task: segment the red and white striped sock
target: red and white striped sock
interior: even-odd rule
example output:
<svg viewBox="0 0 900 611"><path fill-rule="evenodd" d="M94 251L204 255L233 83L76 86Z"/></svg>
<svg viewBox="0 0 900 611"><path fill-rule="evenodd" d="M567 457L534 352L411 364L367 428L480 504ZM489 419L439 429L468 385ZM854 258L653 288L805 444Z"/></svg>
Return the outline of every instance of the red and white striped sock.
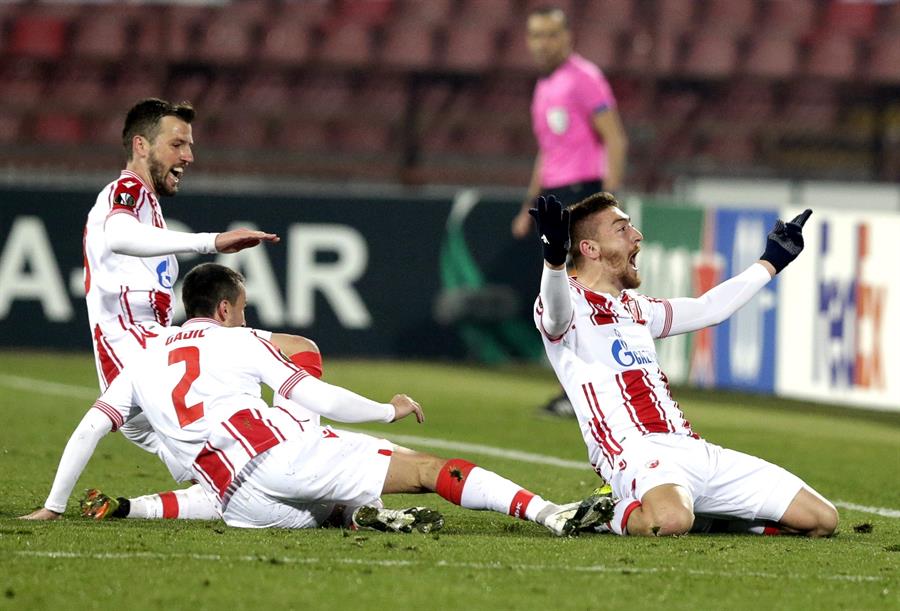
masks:
<svg viewBox="0 0 900 611"><path fill-rule="evenodd" d="M442 468L436 481L435 492L447 500L468 509L477 510L489 510L536 522L537 515L551 503L539 496L523 488L517 484L494 473L461 459L450 459Z"/></svg>
<svg viewBox="0 0 900 611"><path fill-rule="evenodd" d="M127 518L148 519L203 519L208 520L219 519L221 515L217 505L206 491L200 485L195 485L188 488L158 493L129 499L130 509Z"/></svg>

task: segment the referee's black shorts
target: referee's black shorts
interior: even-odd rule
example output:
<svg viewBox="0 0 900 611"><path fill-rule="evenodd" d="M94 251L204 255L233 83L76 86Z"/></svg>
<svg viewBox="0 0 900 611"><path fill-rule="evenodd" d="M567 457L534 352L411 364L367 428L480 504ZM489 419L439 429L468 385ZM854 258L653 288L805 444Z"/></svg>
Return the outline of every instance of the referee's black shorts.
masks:
<svg viewBox="0 0 900 611"><path fill-rule="evenodd" d="M603 180L594 180L590 181L580 182L542 190L541 195L545 196L554 195L559 199L563 207L567 207L580 201L593 194L603 191Z"/></svg>

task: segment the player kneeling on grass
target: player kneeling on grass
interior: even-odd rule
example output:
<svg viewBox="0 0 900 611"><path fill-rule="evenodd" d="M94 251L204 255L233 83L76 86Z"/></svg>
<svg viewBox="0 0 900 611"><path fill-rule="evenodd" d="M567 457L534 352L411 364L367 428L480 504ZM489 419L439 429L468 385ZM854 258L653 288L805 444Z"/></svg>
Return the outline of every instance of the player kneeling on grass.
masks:
<svg viewBox="0 0 900 611"><path fill-rule="evenodd" d="M393 422L413 414L419 423L425 419L420 405L406 395L397 395L388 403L377 403L342 388L320 381L284 357L273 345L244 327L245 292L241 275L225 266L207 263L196 267L185 278L182 295L188 319L179 333L145 351L117 377L87 413L75 433L90 436L91 452L102 436L118 428L136 413L143 413L170 452L193 479L220 499L224 521L231 526L301 528L321 526L332 514L336 504L366 508L355 513L361 526L381 525L376 504L383 494L435 492L450 501L468 509L491 510L540 523L558 535L572 534L610 518L612 506L609 496L593 496L580 503L556 505L495 474L460 458L448 460L402 448L384 439L302 423L287 409L268 408L261 399L260 383L265 383L280 394L325 417L342 422ZM435 521L434 512L416 512L424 519ZM81 472L88 458L74 466Z"/></svg>
<svg viewBox="0 0 900 611"><path fill-rule="evenodd" d="M547 356L573 404L594 469L612 486L618 501L609 529L618 534L647 535L678 535L700 526L697 515L744 520L747 530L795 533L816 537L833 535L839 519L835 507L798 477L764 460L708 443L696 434L671 396L668 381L658 365L653 340L718 324L747 302L803 250L802 228L811 213L809 209L786 224L778 220L759 261L738 275L714 287L700 298L652 299L632 291L640 285L637 257L643 237L610 193L598 193L564 210L555 198L539 198L533 211L545 259L534 323L542 333ZM565 267L568 253L578 274L569 278Z"/></svg>

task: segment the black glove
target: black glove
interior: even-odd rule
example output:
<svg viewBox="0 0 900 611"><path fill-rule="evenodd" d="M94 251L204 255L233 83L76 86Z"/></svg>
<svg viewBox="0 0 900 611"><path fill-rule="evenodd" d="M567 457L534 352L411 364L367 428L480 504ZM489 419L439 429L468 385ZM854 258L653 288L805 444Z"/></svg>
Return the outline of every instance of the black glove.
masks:
<svg viewBox="0 0 900 611"><path fill-rule="evenodd" d="M812 213L812 209L807 209L786 224L781 220L777 220L775 226L768 236L765 252L760 259L770 262L778 273L797 257L804 247L804 242L802 234L802 228L809 217Z"/></svg>
<svg viewBox="0 0 900 611"><path fill-rule="evenodd" d="M546 200L543 196L536 198L535 202L536 208L529 209L529 213L535 220L539 237L543 247L544 259L553 266L565 264L570 242L569 231L569 210L563 208L559 200L551 194Z"/></svg>

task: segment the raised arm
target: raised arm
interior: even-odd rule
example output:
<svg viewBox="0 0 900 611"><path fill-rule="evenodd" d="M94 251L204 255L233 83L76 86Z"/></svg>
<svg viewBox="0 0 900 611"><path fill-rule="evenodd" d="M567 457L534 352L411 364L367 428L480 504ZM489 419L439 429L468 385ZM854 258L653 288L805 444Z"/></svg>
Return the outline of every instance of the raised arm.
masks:
<svg viewBox="0 0 900 611"><path fill-rule="evenodd" d="M570 240L569 235L569 211L564 209L556 197L550 195L549 200L539 196L535 202L536 207L528 211L535 220L544 255L544 268L542 274L540 296L543 309L540 315L542 330L550 339L556 339L563 334L571 322L574 312L568 286L568 277L565 265Z"/></svg>
<svg viewBox="0 0 900 611"><path fill-rule="evenodd" d="M694 331L721 323L744 305L779 272L797 257L804 247L802 228L812 211L808 209L786 224L779 219L768 236L765 251L759 260L743 272L718 285L698 298L678 298L667 301L671 308L671 323L668 329L664 328L659 332L660 336L669 336Z"/></svg>

